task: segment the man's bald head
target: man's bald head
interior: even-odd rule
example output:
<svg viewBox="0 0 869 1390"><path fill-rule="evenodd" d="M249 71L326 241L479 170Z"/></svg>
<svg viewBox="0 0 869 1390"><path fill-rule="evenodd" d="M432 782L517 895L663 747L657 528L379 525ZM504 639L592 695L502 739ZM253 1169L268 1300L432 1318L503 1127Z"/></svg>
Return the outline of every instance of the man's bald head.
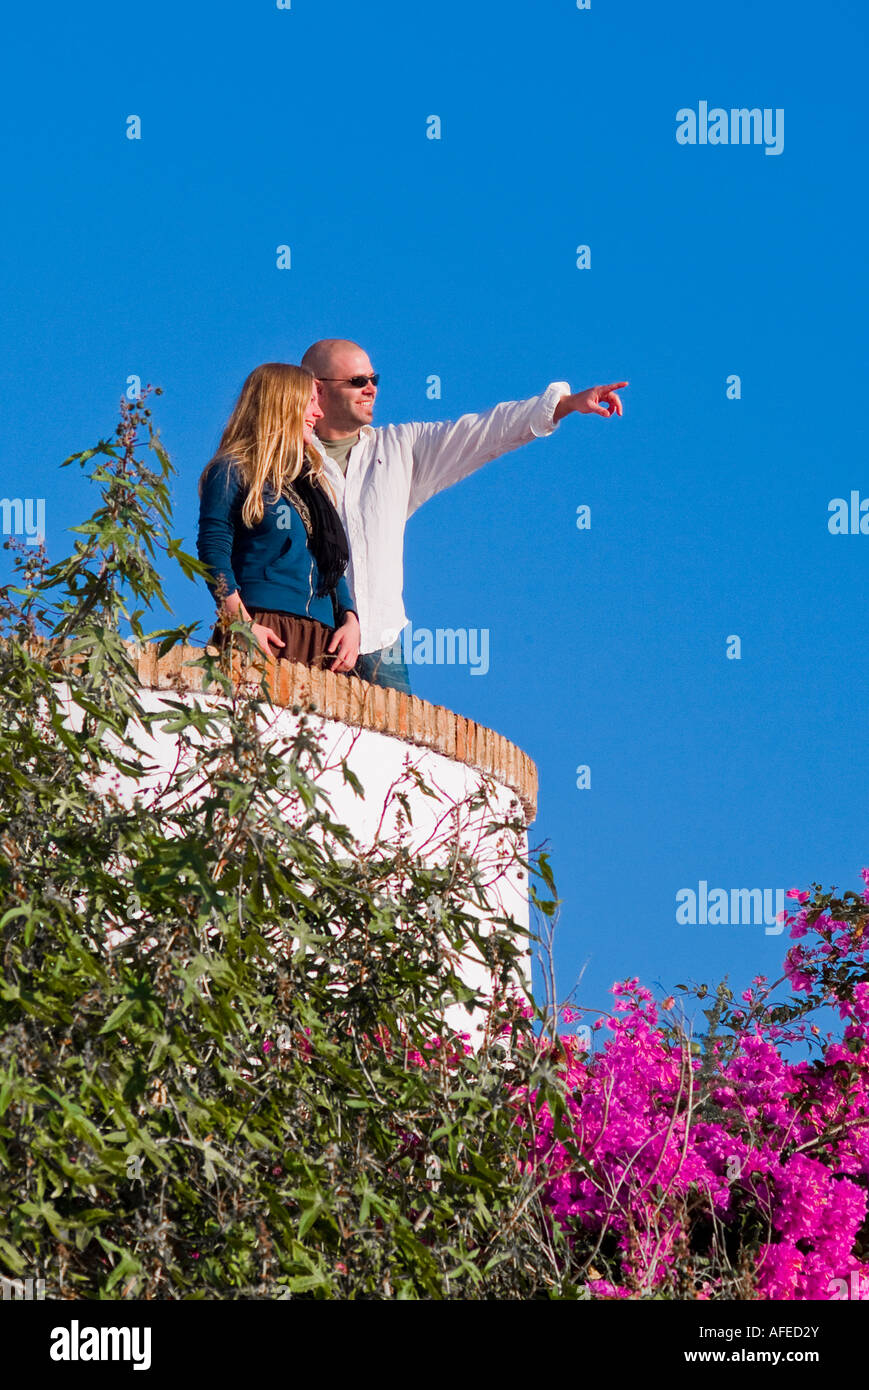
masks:
<svg viewBox="0 0 869 1390"><path fill-rule="evenodd" d="M311 371L315 377L339 375L334 369L334 358L345 356L348 351L352 354L364 353L361 347L353 341L339 338L327 338L316 342L310 346L303 356L301 365Z"/></svg>
<svg viewBox="0 0 869 1390"><path fill-rule="evenodd" d="M317 380L319 402L324 418L317 423L316 433L325 440L344 438L358 431L362 425L371 424L376 388L369 380L361 386L351 384L353 378L370 377L374 371L368 356L358 344L349 340L333 338L316 341L302 357L302 366L311 371Z"/></svg>

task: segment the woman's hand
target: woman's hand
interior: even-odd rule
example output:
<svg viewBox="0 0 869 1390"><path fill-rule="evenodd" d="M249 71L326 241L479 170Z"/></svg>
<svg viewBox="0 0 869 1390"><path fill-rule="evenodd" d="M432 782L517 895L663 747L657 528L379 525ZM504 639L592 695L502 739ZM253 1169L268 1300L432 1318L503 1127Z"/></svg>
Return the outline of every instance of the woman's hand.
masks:
<svg viewBox="0 0 869 1390"><path fill-rule="evenodd" d="M348 611L341 626L336 629L326 651L336 654L331 666L332 671L343 672L352 670L358 660L360 640L360 628L357 616L354 612Z"/></svg>
<svg viewBox="0 0 869 1390"><path fill-rule="evenodd" d="M268 655L277 657L281 654L278 649L285 645L284 639L279 638L278 634L263 624L255 623L251 625L251 629L261 649ZM274 644L275 650L268 644Z"/></svg>
<svg viewBox="0 0 869 1390"><path fill-rule="evenodd" d="M250 616L237 590L224 599L224 607L231 621L242 620L249 624L259 647L266 655L279 656L281 651L277 650L284 646L285 642L271 629L262 624L251 624Z"/></svg>

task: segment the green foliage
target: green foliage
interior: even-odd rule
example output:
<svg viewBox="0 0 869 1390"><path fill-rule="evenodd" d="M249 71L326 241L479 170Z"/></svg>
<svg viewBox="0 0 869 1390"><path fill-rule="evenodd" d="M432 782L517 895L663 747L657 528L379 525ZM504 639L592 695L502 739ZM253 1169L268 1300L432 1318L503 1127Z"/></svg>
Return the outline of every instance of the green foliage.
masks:
<svg viewBox="0 0 869 1390"><path fill-rule="evenodd" d="M191 577L202 570L171 536L170 463L141 403L124 407L116 437L68 460L86 467L102 498L69 557L48 569L43 553L16 558L20 584L0 589L0 1273L44 1277L49 1296L114 1299L122 1297L527 1298L557 1293L556 1257L521 1150L534 1119L513 1097L536 1087L557 1104L555 1069L543 1065L515 985L517 953L527 946L515 925L490 910L477 866L458 850L441 866L413 853L402 836L363 848L336 822L318 784L320 744L304 717L290 745L270 743L258 718L264 690L242 691L215 657L199 661L218 698L199 706L167 694L168 713L147 712L120 626L167 649L189 637L189 627L146 634L141 623L156 605L167 607L156 562L161 556ZM458 962L475 946L497 977L500 1007L479 1053L468 1057L443 1019L445 1007L474 1001ZM175 776L154 790L135 731L164 725L187 755ZM239 623L236 643L250 648L250 633Z"/></svg>

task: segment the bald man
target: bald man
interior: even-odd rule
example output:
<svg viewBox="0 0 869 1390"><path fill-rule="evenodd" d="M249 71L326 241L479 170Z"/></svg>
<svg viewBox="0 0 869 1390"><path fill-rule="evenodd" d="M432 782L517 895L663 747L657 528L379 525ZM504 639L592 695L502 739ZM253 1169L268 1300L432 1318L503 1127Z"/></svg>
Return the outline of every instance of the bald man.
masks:
<svg viewBox="0 0 869 1390"><path fill-rule="evenodd" d="M563 417L571 413L593 413L606 417L624 414L617 391L628 382L593 387L572 395L566 382L551 383L542 394L525 401L501 403L480 414L467 414L455 421L371 426L379 378L361 346L344 339L324 339L310 346L301 362L316 377L322 418L315 427L350 545L349 582L354 593L361 630L360 656L356 671L364 679L410 693L408 671L400 653L399 635L408 622L403 608L403 562L404 532L407 519L429 498L460 480L490 460L552 432Z"/></svg>

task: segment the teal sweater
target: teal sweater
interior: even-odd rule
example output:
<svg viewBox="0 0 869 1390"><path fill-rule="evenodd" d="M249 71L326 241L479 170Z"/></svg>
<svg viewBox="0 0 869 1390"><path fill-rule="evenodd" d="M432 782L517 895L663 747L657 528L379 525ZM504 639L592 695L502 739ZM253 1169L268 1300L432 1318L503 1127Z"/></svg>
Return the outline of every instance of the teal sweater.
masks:
<svg viewBox="0 0 869 1390"><path fill-rule="evenodd" d="M218 580L223 577L228 595L238 590L246 607L284 612L315 619L332 629L336 624L331 595L315 597L321 580L315 557L310 549L304 525L296 509L284 498L271 499L265 492L262 522L250 529L243 524L240 513L247 493L236 466L221 458L209 469L202 484L197 549L199 559L211 569L210 591L216 597ZM339 626L346 611L356 611L346 578L342 576L335 590Z"/></svg>

